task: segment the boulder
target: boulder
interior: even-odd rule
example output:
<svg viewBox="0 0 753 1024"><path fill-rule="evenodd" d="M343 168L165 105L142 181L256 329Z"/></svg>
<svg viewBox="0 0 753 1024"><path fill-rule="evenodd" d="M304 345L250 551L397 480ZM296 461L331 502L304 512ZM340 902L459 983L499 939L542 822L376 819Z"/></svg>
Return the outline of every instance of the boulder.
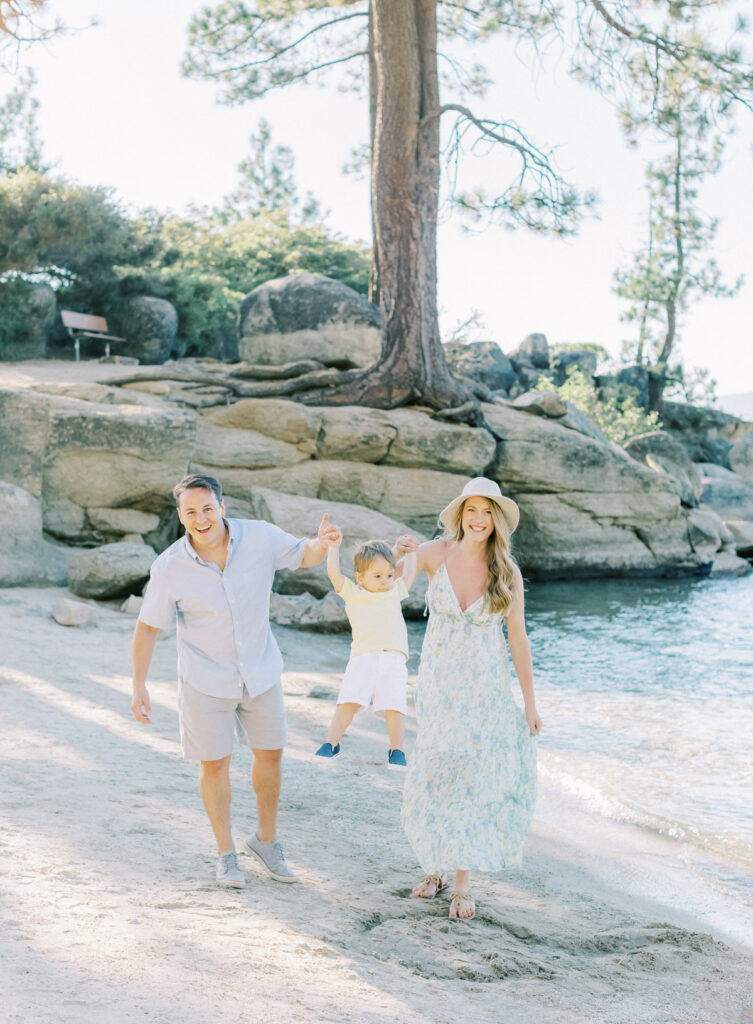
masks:
<svg viewBox="0 0 753 1024"><path fill-rule="evenodd" d="M239 354L241 359L255 364L278 365L302 359L313 359L332 367L366 366L376 361L381 351L380 312L362 296L344 284L319 274L304 273L268 281L250 292L241 302L239 316Z"/></svg>
<svg viewBox="0 0 753 1024"><path fill-rule="evenodd" d="M93 507L86 510L89 521L94 528L105 533L118 534L136 534L141 535L156 530L159 526L160 520L157 515L130 508L109 508Z"/></svg>
<svg viewBox="0 0 753 1024"><path fill-rule="evenodd" d="M731 552L723 551L715 556L711 567L710 574L711 578L740 577L750 574L752 568L749 562L744 559L739 557Z"/></svg>
<svg viewBox="0 0 753 1024"><path fill-rule="evenodd" d="M253 430L219 426L199 418L196 430L196 444L191 459L206 466L239 467L253 469L277 466L289 466L306 460L308 456L292 445Z"/></svg>
<svg viewBox="0 0 753 1024"><path fill-rule="evenodd" d="M522 411L551 418L563 417L567 411L565 403L555 391L529 391L514 399L513 406Z"/></svg>
<svg viewBox="0 0 753 1024"><path fill-rule="evenodd" d="M608 438L600 428L569 400L564 400L566 411L565 415L557 419L558 424L577 431L591 437L603 444L609 445L610 443Z"/></svg>
<svg viewBox="0 0 753 1024"><path fill-rule="evenodd" d="M73 522L73 505L82 508L135 508L161 516L173 511L172 486L187 470L195 441L195 418L193 413L168 406L158 409L136 405L107 406L67 399L51 399L48 412L49 425L45 453L42 503L46 528L57 535L70 536L70 530L61 528L60 521ZM85 535L80 538L89 541L96 540L96 535Z"/></svg>
<svg viewBox="0 0 753 1024"><path fill-rule="evenodd" d="M731 445L751 429L753 425L722 411L683 403L667 401L663 403L661 416L664 429L671 432L685 447L693 462L715 463L729 469L729 454Z"/></svg>
<svg viewBox="0 0 753 1024"><path fill-rule="evenodd" d="M165 362L170 356L175 348L178 323L178 317L174 306L169 302L160 298L142 295L129 297L123 301L115 315L108 322L113 334L124 337L127 341L118 343L119 354L137 358L143 364L157 364Z"/></svg>
<svg viewBox="0 0 753 1024"><path fill-rule="evenodd" d="M217 427L255 430L297 446L302 453L310 453L322 460L342 460L458 472L472 476L480 473L494 454L494 441L487 430L438 421L423 412L412 409L381 410L355 406L307 408L294 402L274 399L244 399L235 404L205 413L199 421L198 434L201 439L204 424L209 423ZM197 446L196 461L203 465L212 465Z"/></svg>
<svg viewBox="0 0 753 1024"><path fill-rule="evenodd" d="M319 408L305 406L290 400L270 398L245 398L231 405L214 408L203 413L200 419L221 427L255 431L294 445L306 444L318 436L322 421L322 412Z"/></svg>
<svg viewBox="0 0 753 1024"><path fill-rule="evenodd" d="M753 485L753 430L750 430L735 441L731 446L728 454L730 467L737 474Z"/></svg>
<svg viewBox="0 0 753 1024"><path fill-rule="evenodd" d="M725 524L732 537L732 542L736 552L739 556L748 558L753 557L753 521L733 520L728 520Z"/></svg>
<svg viewBox="0 0 753 1024"><path fill-rule="evenodd" d="M42 474L49 430L49 399L27 390L0 389L0 479L13 483L27 491L35 497L40 499L42 492Z"/></svg>
<svg viewBox="0 0 753 1024"><path fill-rule="evenodd" d="M350 502L379 512L388 517L408 524L413 531L433 536L437 528L439 512L460 493L467 480L467 476L440 472L342 461L314 460L297 465L294 471L285 468L250 471L219 468L216 474L228 496L248 501L250 488L260 486L291 494L331 501L341 501L346 495Z"/></svg>
<svg viewBox="0 0 753 1024"><path fill-rule="evenodd" d="M515 364L521 364L531 366L540 370L550 370L550 352L546 335L539 333L532 333L525 338L514 352L509 355L516 373L519 367Z"/></svg>
<svg viewBox="0 0 753 1024"><path fill-rule="evenodd" d="M56 326L60 324L55 292L51 286L45 283L34 284L10 281L3 286L3 304L7 304L12 311L14 321L18 319L18 324L6 329L0 323L0 361L16 361L43 358L47 355L48 345Z"/></svg>
<svg viewBox="0 0 753 1024"><path fill-rule="evenodd" d="M143 605L144 597L139 595L132 594L120 605L120 611L125 614L137 617L139 614Z"/></svg>
<svg viewBox="0 0 753 1024"><path fill-rule="evenodd" d="M480 475L493 457L495 452L495 441L486 429L442 422L416 410L396 409L388 413L390 422L397 430L397 435L389 449L383 464L440 471L444 473L460 473L472 477Z"/></svg>
<svg viewBox="0 0 753 1024"><path fill-rule="evenodd" d="M82 597L104 599L130 596L148 580L151 566L157 554L149 545L118 542L78 552L71 558L69 568L69 588L75 595Z"/></svg>
<svg viewBox="0 0 753 1024"><path fill-rule="evenodd" d="M77 601L61 598L54 603L51 615L62 626L79 626L96 622L99 617L99 610L94 606Z"/></svg>
<svg viewBox="0 0 753 1024"><path fill-rule="evenodd" d="M401 533L412 532L407 525L379 513L354 504L329 500L325 501L283 493L260 487L253 487L251 499L257 518L271 522L295 536L315 537L324 512L328 512L332 522L342 529L343 537L340 558L343 573L353 578L353 554L360 545L369 539L383 539L392 545ZM277 589L281 592L297 594L308 592L320 598L333 590L327 575L325 563L311 568L279 572ZM413 584L410 597L403 606L414 614L421 614L425 603L426 580L424 575Z"/></svg>
<svg viewBox="0 0 753 1024"><path fill-rule="evenodd" d="M554 347L550 353L550 364L555 384L559 386L565 382L571 368L577 368L588 380L595 375L598 361L597 353L590 348L564 348Z"/></svg>
<svg viewBox="0 0 753 1024"><path fill-rule="evenodd" d="M723 520L753 520L753 484L748 483L735 473L712 463L698 463L697 468L702 478L702 488L701 501L715 510Z"/></svg>
<svg viewBox="0 0 753 1024"><path fill-rule="evenodd" d="M327 633L338 633L347 632L350 628L343 600L331 589L321 600L310 593L294 594L272 593L270 603L270 618L277 624L314 632Z"/></svg>
<svg viewBox="0 0 753 1024"><path fill-rule="evenodd" d="M688 523L689 540L693 549L702 556L710 558L722 548L726 531L723 521L719 517L712 509L693 508L689 511L687 519Z"/></svg>
<svg viewBox="0 0 753 1024"><path fill-rule="evenodd" d="M512 544L524 568L533 576L546 577L588 575L677 573L698 571L704 562L691 549L680 504L680 487L671 478L642 467L617 445L608 445L563 426L558 421L527 415L507 405L481 405L487 422L501 439L490 474L521 507L521 522Z"/></svg>
<svg viewBox="0 0 753 1024"><path fill-rule="evenodd" d="M623 447L634 458L654 471L668 474L681 486L681 502L689 507L697 507L703 488L700 474L696 466L690 459L684 446L672 435L665 431L657 430L633 437Z"/></svg>
<svg viewBox="0 0 753 1024"><path fill-rule="evenodd" d="M67 568L69 552L44 540L42 530L42 515L39 501L25 490L9 482L0 481L0 497L5 516L3 545L0 549L0 586L27 586L43 584L65 585L68 579Z"/></svg>
<svg viewBox="0 0 753 1024"><path fill-rule="evenodd" d="M517 384L512 385L509 391L510 397L516 397L533 389L543 377L548 376L547 372L537 368L528 365L517 363L514 359L513 361L516 371Z"/></svg>
<svg viewBox="0 0 753 1024"><path fill-rule="evenodd" d="M516 375L509 358L505 356L498 344L491 341L470 342L472 343L450 342L443 346L445 357L450 368L455 375L470 378L483 384L492 391L508 391L516 381Z"/></svg>
<svg viewBox="0 0 753 1024"><path fill-rule="evenodd" d="M637 364L621 368L615 375L613 379L605 377L597 377L597 384L601 387L614 387L620 392L626 388L631 389L634 394L635 400L638 405L647 410L649 406L649 391L650 372L646 367Z"/></svg>
<svg viewBox="0 0 753 1024"><path fill-rule="evenodd" d="M362 462L379 462L385 459L395 441L398 431L391 414L377 409L346 406L319 408L322 415L321 426L315 441L317 457L323 459L344 459Z"/></svg>

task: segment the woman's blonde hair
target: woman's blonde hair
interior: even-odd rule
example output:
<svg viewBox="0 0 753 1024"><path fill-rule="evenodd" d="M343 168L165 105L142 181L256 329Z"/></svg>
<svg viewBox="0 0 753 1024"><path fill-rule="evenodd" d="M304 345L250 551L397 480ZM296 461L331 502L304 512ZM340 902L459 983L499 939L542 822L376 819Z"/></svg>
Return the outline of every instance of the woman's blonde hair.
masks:
<svg viewBox="0 0 753 1024"><path fill-rule="evenodd" d="M487 570L486 591L484 604L487 611L504 615L509 611L513 600L512 589L515 563L510 550L510 531L501 509L494 501L487 499L491 510L494 530L487 541ZM458 509L454 532L446 531L446 538L460 541L464 536L462 516L466 501Z"/></svg>

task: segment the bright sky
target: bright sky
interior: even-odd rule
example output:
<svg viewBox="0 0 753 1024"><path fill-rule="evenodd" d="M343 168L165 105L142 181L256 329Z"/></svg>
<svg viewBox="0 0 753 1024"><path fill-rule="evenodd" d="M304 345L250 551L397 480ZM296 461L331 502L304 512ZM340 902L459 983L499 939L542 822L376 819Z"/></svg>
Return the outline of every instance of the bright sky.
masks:
<svg viewBox="0 0 753 1024"><path fill-rule="evenodd" d="M190 203L212 205L235 185L237 165L247 152L247 139L263 116L272 123L274 141L294 148L299 188L313 192L329 212L329 225L351 239L369 239L368 184L341 172L353 147L366 141L367 111L364 99L337 91L335 76L326 87L303 86L234 108L217 105L212 83L185 80L179 72L189 18L201 5L197 0L64 0L53 0L51 7L68 25L86 26L94 16L100 24L37 48L24 58L38 74L41 130L48 157L68 176L83 183L111 185L129 206L183 209ZM622 305L612 292L612 272L641 241L645 214L641 155L626 147L608 102L568 78L565 56L552 51L544 71L532 69L528 56L501 38L487 43L474 57L485 62L495 82L485 99L471 101L478 113L517 121L540 146L557 146L559 164L573 182L600 193L599 219L586 223L576 238L563 241L494 227L468 233L457 215L441 226L439 247L440 303L445 331L478 309L490 337L509 352L531 331L545 332L551 342L595 341L616 355L629 328L618 320ZM704 300L694 307L682 327L682 352L688 365L707 366L719 382L719 395L753 391L753 204L751 198L753 115L740 116L738 133L728 140L725 169L704 192L705 209L722 219L714 254L730 281L743 272L748 282L734 299ZM478 182L492 188L500 165L471 157L466 183Z"/></svg>

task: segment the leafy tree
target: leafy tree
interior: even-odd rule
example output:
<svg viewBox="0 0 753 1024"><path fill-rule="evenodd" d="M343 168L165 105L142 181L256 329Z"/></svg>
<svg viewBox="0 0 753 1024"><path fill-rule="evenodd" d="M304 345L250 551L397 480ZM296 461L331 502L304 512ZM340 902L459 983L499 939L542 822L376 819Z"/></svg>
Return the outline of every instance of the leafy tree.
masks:
<svg viewBox="0 0 753 1024"><path fill-rule="evenodd" d="M143 231L156 244L157 250L150 260L137 266L120 268L123 292L153 294L173 302L179 313L179 336L186 346L187 354L217 354L217 337L234 330L239 303L243 295L267 280L300 272L321 273L342 281L363 294L368 288L369 258L365 248L347 244L320 223L291 224L286 208L268 212L263 209L243 220L227 223L221 212L195 211L191 218L149 212Z"/></svg>
<svg viewBox="0 0 753 1024"><path fill-rule="evenodd" d="M566 381L557 387L551 377L540 377L533 391L553 391L585 414L611 440L623 446L633 436L659 429L661 425L657 412L646 412L637 401L635 390L624 386L603 391L600 395L578 367L572 366L568 368Z"/></svg>
<svg viewBox="0 0 753 1024"><path fill-rule="evenodd" d="M20 51L29 45L47 40L63 31L63 27L59 20L50 21L48 15L50 4L45 0L0 0L0 69L16 71Z"/></svg>
<svg viewBox="0 0 753 1024"><path fill-rule="evenodd" d="M663 22L651 48L635 48L628 34L625 58L618 67L624 97L619 107L621 123L631 144L649 143L657 154L645 166L648 207L646 244L615 275L616 293L628 303L622 318L636 327L636 338L624 347L627 360L650 367L650 407L660 409L664 389L670 382L682 388L685 377L679 364L672 366L681 318L698 298L732 296L743 281L725 284L718 263L709 255L718 227L718 220L703 213L698 193L706 179L720 171L725 132L730 132L735 106L753 106L753 75L737 40L717 50L703 21L706 0L673 0L664 11ZM592 77L603 86L615 87L615 71L598 62L591 66ZM725 0L713 6L716 20ZM738 23L737 36L746 27Z"/></svg>
<svg viewBox="0 0 753 1024"><path fill-rule="evenodd" d="M291 83L309 80L334 67L368 78L373 234L372 295L380 302L384 319L382 355L374 368L346 375L342 385L325 392L308 391L304 401L354 401L391 406L418 399L440 407L463 401L469 393L449 375L439 343L436 295L436 230L440 169L440 121L446 114L456 118L449 134L451 152L456 158L464 148L501 147L520 162L498 197L472 191L455 199L473 213L542 230L573 231L584 200L554 170L549 154L535 147L518 126L504 119L479 117L464 101L464 94L483 91L484 69L454 66L463 82L454 102L440 102L437 55L440 42L453 36L472 43L502 31L535 40L552 27L564 32L568 18L575 21L577 44L572 62L574 71L608 93L624 83L624 67L636 59L654 57L682 67L700 86L713 81L713 89L730 100L747 90L752 79L738 52L725 44L714 46L707 38L677 37L656 28L657 13L703 7L707 0L573 0L561 9L549 0L397 0L258 0L254 3L227 0L214 8L205 8L191 22L185 73L218 82L223 102L240 103Z"/></svg>
<svg viewBox="0 0 753 1024"><path fill-rule="evenodd" d="M36 80L33 71L26 69L18 77L18 83L11 91L0 106L0 174L26 167L42 172L47 169L42 160L41 143L37 121L39 102L33 93Z"/></svg>
<svg viewBox="0 0 753 1024"><path fill-rule="evenodd" d="M257 98L275 88L310 79L336 66L368 77L371 170L374 237L371 292L383 313L382 356L373 368L345 373L341 384L324 391L308 390L302 400L395 406L418 399L437 407L457 406L472 397L466 385L455 380L447 369L439 337L436 286L436 231L440 178L440 121L446 114L454 118L450 146L457 156L464 146L495 145L509 153L518 164L498 196L477 192L458 197L466 210L511 224L564 233L574 230L584 199L556 173L549 153L537 148L518 126L508 120L477 116L462 100L483 83L481 73L461 74L465 81L453 103L440 102L437 54L439 37L456 37L472 42L506 29L532 36L553 22L554 10L547 0L530 4L482 0L477 5L433 0L256 0L255 4L232 0L204 9L191 21L185 73L218 82L223 102L238 103Z"/></svg>
<svg viewBox="0 0 753 1024"><path fill-rule="evenodd" d="M263 118L259 124L259 132L250 136L250 155L239 164L238 169L240 181L236 189L226 197L218 214L223 221L230 223L241 221L263 213L284 210L290 215L296 214L304 222L313 221L320 213L319 205L310 193L302 200L299 195L294 175L295 157L291 148L272 143L271 125Z"/></svg>
<svg viewBox="0 0 753 1024"><path fill-rule="evenodd" d="M139 235L115 200L111 190L73 185L64 180L25 168L0 177L0 280L16 276L36 277L67 285L100 280L115 280L114 266L120 263L131 263L143 259L150 248L149 240Z"/></svg>

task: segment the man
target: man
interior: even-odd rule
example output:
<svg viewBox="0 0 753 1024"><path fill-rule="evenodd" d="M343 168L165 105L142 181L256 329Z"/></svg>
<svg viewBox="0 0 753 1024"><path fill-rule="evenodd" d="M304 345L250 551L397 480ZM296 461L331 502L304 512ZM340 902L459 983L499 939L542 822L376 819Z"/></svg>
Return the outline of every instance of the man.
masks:
<svg viewBox="0 0 753 1024"><path fill-rule="evenodd" d="M269 627L269 601L275 570L315 566L325 559L328 541L341 535L324 514L316 540L298 539L265 521L226 519L220 483L210 476L192 475L182 478L173 491L185 535L156 558L132 642L133 684L132 712L140 723L150 723L151 709L146 680L158 632L177 620L179 718L183 757L199 762L199 790L216 838L218 853L216 878L219 885L243 888L246 881L238 866L230 819L231 794L229 772L237 721L253 751L252 784L257 798L258 828L243 844L245 851L258 859L274 880L295 882L276 836L276 818L280 791L282 750L287 738L281 683L282 657Z"/></svg>

